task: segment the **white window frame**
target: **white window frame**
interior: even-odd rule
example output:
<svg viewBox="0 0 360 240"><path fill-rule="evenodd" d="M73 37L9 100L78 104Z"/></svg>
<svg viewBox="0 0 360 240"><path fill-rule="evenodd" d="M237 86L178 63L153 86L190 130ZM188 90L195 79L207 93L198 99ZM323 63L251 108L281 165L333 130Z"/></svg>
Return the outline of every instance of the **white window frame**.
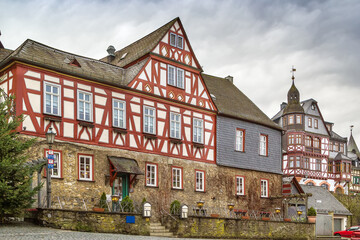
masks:
<svg viewBox="0 0 360 240"><path fill-rule="evenodd" d="M170 35L169 44L174 47L177 47L177 34L171 32ZM171 39L173 35L174 37L174 43L172 43Z"/></svg>
<svg viewBox="0 0 360 240"><path fill-rule="evenodd" d="M52 169L50 169L49 173L51 174L51 178L61 178L62 176L62 165L61 156L61 152L55 151L53 149L54 157L54 168ZM57 161L57 168L56 166L58 174L56 175L54 174L55 164ZM48 155L49 150L46 150L46 157L47 159Z"/></svg>
<svg viewBox="0 0 360 240"><path fill-rule="evenodd" d="M309 117L308 120L308 127L311 128L312 128L312 118Z"/></svg>
<svg viewBox="0 0 360 240"><path fill-rule="evenodd" d="M170 112L170 127L169 132L170 130L170 134L169 134L171 138L181 139L181 114L172 112ZM176 120L176 118L177 117L180 119ZM176 127L178 124L178 130Z"/></svg>
<svg viewBox="0 0 360 240"><path fill-rule="evenodd" d="M259 143L259 155L264 156L268 156L268 135L262 134L260 134ZM262 138L266 139L265 140L264 142Z"/></svg>
<svg viewBox="0 0 360 240"><path fill-rule="evenodd" d="M182 181L183 183L182 175L182 171L183 169L179 167L172 167L172 188L175 189L182 189L183 187Z"/></svg>
<svg viewBox="0 0 360 240"><path fill-rule="evenodd" d="M61 85L56 84L47 82L44 82L44 86L43 84L44 89L43 94L44 92L44 96L43 100L44 104L44 108L43 110L45 114L49 114L57 116L61 116ZM47 112L46 107L46 96L49 95L51 96L51 104L50 102L51 107L51 111L49 112ZM58 114L55 114L53 108L54 101L53 98L55 96L59 97L58 98ZM46 87L47 85L51 86L53 90L54 87L58 88L58 94L54 94L53 92L50 93L46 91Z"/></svg>
<svg viewBox="0 0 360 240"><path fill-rule="evenodd" d="M156 109L152 107L146 106L144 106L143 111L143 132L145 133L152 134L156 135ZM146 114L146 109L152 110L154 115ZM153 124L153 130L151 133L150 128L150 123L152 120ZM148 125L148 129L146 129L146 123L147 123L146 119L149 119ZM146 118L147 117L149 118Z"/></svg>
<svg viewBox="0 0 360 240"><path fill-rule="evenodd" d="M183 89L185 88L185 73L184 69L178 68L169 64L168 66L168 70L167 77L168 77L167 81L168 85Z"/></svg>
<svg viewBox="0 0 360 240"><path fill-rule="evenodd" d="M83 121L92 122L93 120L93 96L91 92L81 91L83 90L78 90L77 95L77 119ZM89 103L90 107L89 108L89 115L90 119L88 120L86 120L86 114L85 107L85 103ZM84 119L80 118L80 103L84 104ZM80 92L81 93L85 95L83 96L87 95L91 96L88 98L91 100L87 101L85 99L85 96L84 99L84 100L81 100L79 96L80 96Z"/></svg>
<svg viewBox="0 0 360 240"><path fill-rule="evenodd" d="M318 129L318 119L314 119L314 128L317 129Z"/></svg>
<svg viewBox="0 0 360 240"><path fill-rule="evenodd" d="M121 100L115 99L113 99L113 126L116 127L126 129L126 102ZM119 118L118 119L118 123L116 126L115 121L115 117ZM122 123L121 125L120 118L120 114L122 112ZM119 105L120 103L123 104L123 108L120 108ZM118 107L115 107L115 102L119 103L118 104ZM116 114L116 110L117 112L119 114Z"/></svg>
<svg viewBox="0 0 360 240"><path fill-rule="evenodd" d="M157 173L158 175L158 166L155 164L150 163L146 163L146 186L153 187L157 187L157 182L158 178ZM150 169L148 168L149 166L150 168ZM152 175L153 172L153 177Z"/></svg>
<svg viewBox="0 0 360 240"><path fill-rule="evenodd" d="M245 178L242 176L236 176L236 195L242 196L245 195Z"/></svg>
<svg viewBox="0 0 360 240"><path fill-rule="evenodd" d="M193 118L193 142L203 144L204 140L203 142L204 136L204 132L203 119L195 118ZM201 141L198 140L198 135L200 131L201 135ZM202 123L199 125L194 123L199 122Z"/></svg>
<svg viewBox="0 0 360 240"><path fill-rule="evenodd" d="M182 49L184 48L184 38L181 36L175 33L170 32L172 33L170 33L170 37L169 41L170 45L177 48ZM171 41L171 37L174 36L175 41L173 44ZM181 39L181 48L179 45L179 39Z"/></svg>
<svg viewBox="0 0 360 240"><path fill-rule="evenodd" d="M235 150L237 151L244 152L244 144L245 134L245 130L243 129L238 129L237 127L236 131L235 144Z"/></svg>
<svg viewBox="0 0 360 240"><path fill-rule="evenodd" d="M292 125L295 124L295 116L293 115L289 115L288 124L288 125Z"/></svg>
<svg viewBox="0 0 360 240"><path fill-rule="evenodd" d="M268 192L269 190L269 181L265 179L261 179L261 197L264 198L268 198L269 194Z"/></svg>
<svg viewBox="0 0 360 240"><path fill-rule="evenodd" d="M200 192L204 192L205 190L205 171L196 170L195 173L195 190Z"/></svg>
<svg viewBox="0 0 360 240"><path fill-rule="evenodd" d="M167 81L168 85L175 86L176 86L176 73L177 75L176 67L172 66L173 65L168 65L168 75L167 73L168 78ZM172 70L173 76L171 73L170 68ZM171 82L169 81L172 80Z"/></svg>
<svg viewBox="0 0 360 240"><path fill-rule="evenodd" d="M176 68L176 86L179 88L184 89L184 82L185 72L184 70L180 68ZM180 79L179 75L180 76L182 77ZM179 74L180 72L180 75Z"/></svg>
<svg viewBox="0 0 360 240"><path fill-rule="evenodd" d="M78 168L79 180L90 181L94 180L93 179L93 156L88 155L84 155L80 154L78 156ZM86 161L86 159L89 159L89 164L87 164L84 161L84 176L86 176L86 165L90 165L89 166L89 176L87 177L82 177L81 162L81 158L82 158Z"/></svg>

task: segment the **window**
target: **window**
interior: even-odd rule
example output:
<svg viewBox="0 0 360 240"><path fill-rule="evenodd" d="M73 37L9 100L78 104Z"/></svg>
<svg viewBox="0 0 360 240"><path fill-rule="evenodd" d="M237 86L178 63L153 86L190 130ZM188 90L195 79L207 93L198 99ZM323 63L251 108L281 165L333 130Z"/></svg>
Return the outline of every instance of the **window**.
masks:
<svg viewBox="0 0 360 240"><path fill-rule="evenodd" d="M302 144L302 136L299 134L297 134L296 137L296 144Z"/></svg>
<svg viewBox="0 0 360 240"><path fill-rule="evenodd" d="M340 152L344 153L344 144L342 142L340 145Z"/></svg>
<svg viewBox="0 0 360 240"><path fill-rule="evenodd" d="M313 143L313 147L316 148L320 148L320 139L318 138L314 138Z"/></svg>
<svg viewBox="0 0 360 240"><path fill-rule="evenodd" d="M324 183L320 185L321 187L327 190L328 190L328 185Z"/></svg>
<svg viewBox="0 0 360 240"><path fill-rule="evenodd" d="M331 143L330 141L329 150L332 151L334 150L334 146L332 145L334 145L332 141Z"/></svg>
<svg viewBox="0 0 360 240"><path fill-rule="evenodd" d="M288 135L288 144L290 145L295 143L294 137L296 137L292 134Z"/></svg>
<svg viewBox="0 0 360 240"><path fill-rule="evenodd" d="M306 136L305 139L305 145L309 147L313 146L312 145L312 138L310 136Z"/></svg>
<svg viewBox="0 0 360 240"><path fill-rule="evenodd" d="M49 114L57 115L59 116L61 115L60 110L61 109L60 104L60 86L58 85L47 83L45 81L44 86L45 91L44 102L44 113Z"/></svg>
<svg viewBox="0 0 360 240"><path fill-rule="evenodd" d="M144 106L144 115L143 119L144 125L144 130L142 130L146 133L152 134L156 134L155 127L156 120L155 115L155 109L150 107Z"/></svg>
<svg viewBox="0 0 360 240"><path fill-rule="evenodd" d="M268 197L268 180L261 179L261 197Z"/></svg>
<svg viewBox="0 0 360 240"><path fill-rule="evenodd" d="M268 144L268 136L266 135L261 134L260 137L260 155L265 156L269 155L268 154L268 148L267 150Z"/></svg>
<svg viewBox="0 0 360 240"><path fill-rule="evenodd" d="M170 45L178 48L183 49L183 37L180 36L174 33L170 33Z"/></svg>
<svg viewBox="0 0 360 240"><path fill-rule="evenodd" d="M193 120L193 141L197 143L203 143L203 120L195 118Z"/></svg>
<svg viewBox="0 0 360 240"><path fill-rule="evenodd" d="M93 157L89 155L80 155L79 153L78 158L78 160L79 180L83 180L92 181L93 179Z"/></svg>
<svg viewBox="0 0 360 240"><path fill-rule="evenodd" d="M314 128L317 129L318 127L318 120L316 119L314 119Z"/></svg>
<svg viewBox="0 0 360 240"><path fill-rule="evenodd" d="M62 176L61 156L61 152L55 151L53 151L54 159L53 169L50 169L50 173L52 178L61 178ZM47 158L48 155L48 151L49 153L48 149L45 153Z"/></svg>
<svg viewBox="0 0 360 240"><path fill-rule="evenodd" d="M312 111L313 110L315 110L315 105L313 103L311 106Z"/></svg>
<svg viewBox="0 0 360 240"><path fill-rule="evenodd" d="M302 119L301 116L302 115L296 115L296 122L297 124L301 124L302 122L302 120L300 119Z"/></svg>
<svg viewBox="0 0 360 240"><path fill-rule="evenodd" d="M171 138L175 138L180 139L181 137L181 116L182 115L171 112L170 113L170 136Z"/></svg>
<svg viewBox="0 0 360 240"><path fill-rule="evenodd" d="M236 195L245 195L245 184L244 177L240 176L236 176Z"/></svg>
<svg viewBox="0 0 360 240"><path fill-rule="evenodd" d="M309 158L305 158L304 160L304 164L303 168L305 169L309 169Z"/></svg>
<svg viewBox="0 0 360 240"><path fill-rule="evenodd" d="M294 124L294 115L290 115L289 117L289 121L288 124L290 125Z"/></svg>
<svg viewBox="0 0 360 240"><path fill-rule="evenodd" d="M116 127L122 128L126 128L126 102L114 99L113 100L113 126Z"/></svg>
<svg viewBox="0 0 360 240"><path fill-rule="evenodd" d="M184 71L183 69L174 67L175 66L168 65L168 84L180 88L184 89Z"/></svg>
<svg viewBox="0 0 360 240"><path fill-rule="evenodd" d="M78 119L81 120L88 121L92 121L92 94L90 93L85 92L81 91L78 91Z"/></svg>
<svg viewBox="0 0 360 240"><path fill-rule="evenodd" d="M197 170L195 170L196 177L195 175L196 180L196 184L195 189L196 191L200 191L204 192L205 190L205 171Z"/></svg>
<svg viewBox="0 0 360 240"><path fill-rule="evenodd" d="M146 186L157 187L157 176L158 172L157 169L157 165L155 164L146 163Z"/></svg>
<svg viewBox="0 0 360 240"><path fill-rule="evenodd" d="M289 168L293 168L294 166L294 157L290 157L289 160Z"/></svg>
<svg viewBox="0 0 360 240"><path fill-rule="evenodd" d="M308 118L308 127L311 128L312 128L312 118Z"/></svg>
<svg viewBox="0 0 360 240"><path fill-rule="evenodd" d="M314 183L313 182L309 182L305 185L310 186L314 186Z"/></svg>
<svg viewBox="0 0 360 240"><path fill-rule="evenodd" d="M328 173L333 173L333 162L329 162L328 165Z"/></svg>
<svg viewBox="0 0 360 240"><path fill-rule="evenodd" d="M177 189L182 189L182 179L183 177L182 172L182 168L178 167L172 167L172 188Z"/></svg>
<svg viewBox="0 0 360 240"><path fill-rule="evenodd" d="M335 142L333 147L334 151L338 152L339 150L339 144L336 142Z"/></svg>
<svg viewBox="0 0 360 240"><path fill-rule="evenodd" d="M300 168L301 166L300 165L301 159L298 155L296 158L296 168Z"/></svg>
<svg viewBox="0 0 360 240"><path fill-rule="evenodd" d="M286 126L287 124L287 120L286 122L287 118L285 116L283 119L283 126Z"/></svg>
<svg viewBox="0 0 360 240"><path fill-rule="evenodd" d="M245 130L241 129L236 129L236 137L235 146L235 150L238 151L244 152L244 145L245 141L244 140L245 134Z"/></svg>
<svg viewBox="0 0 360 240"><path fill-rule="evenodd" d="M341 171L340 167L341 167L340 163L338 161L335 165L336 171L336 173L340 173Z"/></svg>
<svg viewBox="0 0 360 240"><path fill-rule="evenodd" d="M315 170L317 171L321 171L321 160L320 159L316 159L315 164Z"/></svg>

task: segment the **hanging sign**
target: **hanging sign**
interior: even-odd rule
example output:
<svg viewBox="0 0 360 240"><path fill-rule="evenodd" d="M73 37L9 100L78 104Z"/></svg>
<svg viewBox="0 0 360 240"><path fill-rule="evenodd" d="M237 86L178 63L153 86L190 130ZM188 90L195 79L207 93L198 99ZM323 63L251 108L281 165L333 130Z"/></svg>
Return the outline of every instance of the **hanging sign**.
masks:
<svg viewBox="0 0 360 240"><path fill-rule="evenodd" d="M54 155L52 154L48 154L47 158L50 159L54 160Z"/></svg>

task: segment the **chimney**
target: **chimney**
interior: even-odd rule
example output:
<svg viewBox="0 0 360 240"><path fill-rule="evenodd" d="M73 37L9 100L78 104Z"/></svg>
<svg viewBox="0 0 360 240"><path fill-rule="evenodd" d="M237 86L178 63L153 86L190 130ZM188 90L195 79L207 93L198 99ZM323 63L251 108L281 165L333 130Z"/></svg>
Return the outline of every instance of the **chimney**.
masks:
<svg viewBox="0 0 360 240"><path fill-rule="evenodd" d="M282 103L280 106L280 110L284 109L287 105L287 103L283 102Z"/></svg>
<svg viewBox="0 0 360 240"><path fill-rule="evenodd" d="M108 55L108 60L111 61L115 58L115 50L114 46L110 45L107 49Z"/></svg>
<svg viewBox="0 0 360 240"><path fill-rule="evenodd" d="M224 78L226 79L232 83L233 83L233 77L229 75L226 77Z"/></svg>

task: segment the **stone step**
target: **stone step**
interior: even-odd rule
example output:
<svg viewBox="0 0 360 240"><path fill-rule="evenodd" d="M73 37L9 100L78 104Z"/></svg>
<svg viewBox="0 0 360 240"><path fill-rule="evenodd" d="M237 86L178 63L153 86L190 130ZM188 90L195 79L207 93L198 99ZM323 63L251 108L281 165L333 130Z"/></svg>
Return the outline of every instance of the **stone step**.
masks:
<svg viewBox="0 0 360 240"><path fill-rule="evenodd" d="M173 233L169 232L165 233L151 233L150 231L150 236L154 236L167 237L173 237Z"/></svg>
<svg viewBox="0 0 360 240"><path fill-rule="evenodd" d="M152 222L150 222L150 226L162 226L161 223L157 222L156 223Z"/></svg>
<svg viewBox="0 0 360 240"><path fill-rule="evenodd" d="M153 233L162 233L171 232L169 230L164 228L165 229L150 229L150 232Z"/></svg>
<svg viewBox="0 0 360 240"><path fill-rule="evenodd" d="M158 229L161 230L166 228L163 226L150 226L150 229L154 230Z"/></svg>

